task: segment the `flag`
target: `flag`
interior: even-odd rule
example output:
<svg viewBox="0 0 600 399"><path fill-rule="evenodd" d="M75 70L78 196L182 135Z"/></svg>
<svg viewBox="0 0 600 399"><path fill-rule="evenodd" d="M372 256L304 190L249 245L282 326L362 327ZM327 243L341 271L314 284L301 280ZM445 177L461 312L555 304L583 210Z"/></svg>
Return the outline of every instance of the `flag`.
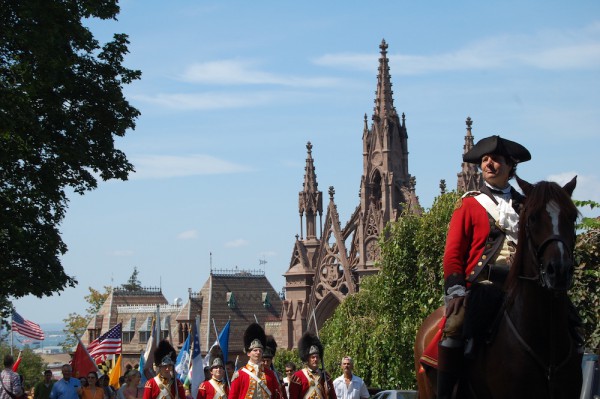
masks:
<svg viewBox="0 0 600 399"><path fill-rule="evenodd" d="M148 340L145 352L143 354L144 362L140 364L139 368L141 372L143 381L146 381L152 378L154 378L155 374L153 370L154 354L157 344L157 326L156 319L152 319L151 334Z"/></svg>
<svg viewBox="0 0 600 399"><path fill-rule="evenodd" d="M120 388L119 379L121 377L122 371L122 355L120 354L114 366L110 372L109 379L109 385L118 390Z"/></svg>
<svg viewBox="0 0 600 399"><path fill-rule="evenodd" d="M12 369L13 372L18 372L18 368L20 364L22 357L22 352L20 351L17 359L15 363L13 364Z"/></svg>
<svg viewBox="0 0 600 399"><path fill-rule="evenodd" d="M119 323L104 334L90 343L87 349L91 357L97 361L107 355L114 354L121 354L122 338L122 323Z"/></svg>
<svg viewBox="0 0 600 399"><path fill-rule="evenodd" d="M204 373L203 362L202 357L200 353L200 346L198 330L199 330L199 320L197 319L195 324L193 324L193 333L192 356L192 363L190 371L191 375L191 392L198 392L198 389L201 382L204 381Z"/></svg>
<svg viewBox="0 0 600 399"><path fill-rule="evenodd" d="M75 351L72 358L71 363L73 375L76 378L85 377L90 372L97 372L98 369L94 361L89 354L85 348L78 336L78 343Z"/></svg>
<svg viewBox="0 0 600 399"><path fill-rule="evenodd" d="M225 326L220 333L218 337L218 340L222 350L223 354L223 359L224 363L226 363L228 359L228 347L229 337L230 325L230 321L229 319Z"/></svg>
<svg viewBox="0 0 600 399"><path fill-rule="evenodd" d="M141 385L144 386L145 386L146 381L148 380L144 372L145 364L144 351L141 351L140 356L138 370L140 370L141 378Z"/></svg>
<svg viewBox="0 0 600 399"><path fill-rule="evenodd" d="M178 379L183 382L187 376L189 371L190 359L190 340L191 334L188 335L179 353L176 361L175 370L177 374Z"/></svg>
<svg viewBox="0 0 600 399"><path fill-rule="evenodd" d="M205 356L203 362L204 367L210 366L210 354L213 348L219 345L223 354L223 360L225 364L227 362L228 348L229 335L230 319L226 324L226 325L223 329L218 335L218 337L213 344Z"/></svg>
<svg viewBox="0 0 600 399"><path fill-rule="evenodd" d="M17 332L24 336L37 340L44 340L44 334L42 330L39 325L33 322L26 320L13 309L12 312L12 331Z"/></svg>

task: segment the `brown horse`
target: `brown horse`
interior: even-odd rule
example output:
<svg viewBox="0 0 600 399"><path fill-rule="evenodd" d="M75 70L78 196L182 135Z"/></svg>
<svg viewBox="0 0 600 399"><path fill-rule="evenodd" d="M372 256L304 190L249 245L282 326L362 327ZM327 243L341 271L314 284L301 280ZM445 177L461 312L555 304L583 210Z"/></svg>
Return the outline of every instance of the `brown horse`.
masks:
<svg viewBox="0 0 600 399"><path fill-rule="evenodd" d="M566 293L572 283L574 267L573 252L575 241L575 224L578 212L570 197L576 185L576 177L563 187L551 182L542 182L532 185L516 177L519 185L527 197L520 216L518 245L514 260L505 285L506 295L495 325L494 331L466 363L456 394L456 398L550 398L554 399L579 398L582 381L581 364L581 355L577 350L569 325L570 301ZM437 325L445 309L439 308L425 320L418 333L415 345L415 360L420 398L436 398L435 369L422 370L419 361L423 350L438 330Z"/></svg>

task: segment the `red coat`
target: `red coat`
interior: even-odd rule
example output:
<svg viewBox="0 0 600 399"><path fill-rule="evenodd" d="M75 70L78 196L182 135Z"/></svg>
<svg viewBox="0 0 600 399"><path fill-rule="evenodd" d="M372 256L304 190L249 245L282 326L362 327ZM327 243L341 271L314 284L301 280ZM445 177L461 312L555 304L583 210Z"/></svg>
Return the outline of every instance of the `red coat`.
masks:
<svg viewBox="0 0 600 399"><path fill-rule="evenodd" d="M217 393L213 385L210 381L205 381L200 384L197 394L196 399L214 399ZM222 388L226 396L228 395L228 387L226 382L222 384Z"/></svg>
<svg viewBox="0 0 600 399"><path fill-rule="evenodd" d="M247 395L252 396L252 393L248 391L253 388L264 392L248 374L240 369L233 375L228 399L245 399ZM260 366L259 379L264 373L264 380L271 393L270 399L281 399L281 394L277 378L271 369L264 370L263 366ZM250 367L248 364L245 368Z"/></svg>
<svg viewBox="0 0 600 399"><path fill-rule="evenodd" d="M156 377L151 379L146 382L144 390L143 399L156 399L160 395L161 389L158 384L156 379L160 377ZM186 399L185 390L183 385L180 381L176 379L179 399ZM176 399L175 391L175 387L173 383L170 388L170 399ZM168 397L164 399L169 399Z"/></svg>
<svg viewBox="0 0 600 399"><path fill-rule="evenodd" d="M483 254L490 231L490 223L487 212L483 206L473 197L467 197L462 199L462 203L460 207L454 211L451 219L447 236L446 244L443 261L444 277L448 286L457 285L466 285L466 279L470 273L472 273L480 260Z"/></svg>
<svg viewBox="0 0 600 399"><path fill-rule="evenodd" d="M307 379L303 368L292 375L289 385L289 399L309 399L304 397L308 393L310 385L310 381ZM322 399L336 399L335 389L331 377L326 373L328 391L326 395L322 394ZM326 392L323 379L319 378L319 387L317 387L322 393Z"/></svg>

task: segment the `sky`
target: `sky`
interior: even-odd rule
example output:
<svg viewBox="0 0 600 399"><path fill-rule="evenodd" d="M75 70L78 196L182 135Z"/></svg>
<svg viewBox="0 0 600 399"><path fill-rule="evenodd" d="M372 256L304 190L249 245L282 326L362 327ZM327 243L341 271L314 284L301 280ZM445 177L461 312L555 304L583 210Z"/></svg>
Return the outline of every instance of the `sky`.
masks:
<svg viewBox="0 0 600 399"><path fill-rule="evenodd" d="M97 38L104 43L115 33L127 33L130 43L125 65L142 71L142 79L124 88L127 99L142 112L135 129L115 142L137 169L128 181L101 182L94 192L70 195L69 209L60 229L69 250L61 259L67 274L74 276L80 284L48 298L24 297L13 302L19 314L39 324L61 322L70 313L85 314L87 289L124 284L137 266L142 286L161 287L167 299L187 298L188 287L198 292L212 269L263 270L277 292L283 288L296 234L300 234L297 193L302 189L307 141L312 142L318 184L327 200L328 186L332 186L343 226L357 205L362 169L362 137L364 115L373 113L380 42L386 40L396 110L406 115L410 173L417 178L416 191L424 208L430 207L444 178L449 189L456 188L456 174L460 171L467 117L472 117L475 140L497 133L524 145L532 152L532 160L519 166L518 174L528 181L551 180L563 183L578 175L574 198L600 202L600 174L597 165L600 124L600 4L597 0L561 1L350 1L179 1L125 0L117 21L85 21ZM591 217L599 214L584 210Z"/></svg>

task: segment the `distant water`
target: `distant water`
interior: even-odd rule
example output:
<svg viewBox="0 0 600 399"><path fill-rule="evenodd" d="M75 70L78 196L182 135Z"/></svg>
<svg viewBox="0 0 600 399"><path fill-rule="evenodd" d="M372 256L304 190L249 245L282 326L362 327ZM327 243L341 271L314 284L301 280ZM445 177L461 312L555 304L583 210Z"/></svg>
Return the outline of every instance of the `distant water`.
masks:
<svg viewBox="0 0 600 399"><path fill-rule="evenodd" d="M42 341L33 340L27 337L25 337L19 334L14 334L14 343L15 347L21 349L26 346L32 349L61 346L66 337L62 330L47 330L43 328L45 339ZM8 342L10 345L10 337L8 337Z"/></svg>

